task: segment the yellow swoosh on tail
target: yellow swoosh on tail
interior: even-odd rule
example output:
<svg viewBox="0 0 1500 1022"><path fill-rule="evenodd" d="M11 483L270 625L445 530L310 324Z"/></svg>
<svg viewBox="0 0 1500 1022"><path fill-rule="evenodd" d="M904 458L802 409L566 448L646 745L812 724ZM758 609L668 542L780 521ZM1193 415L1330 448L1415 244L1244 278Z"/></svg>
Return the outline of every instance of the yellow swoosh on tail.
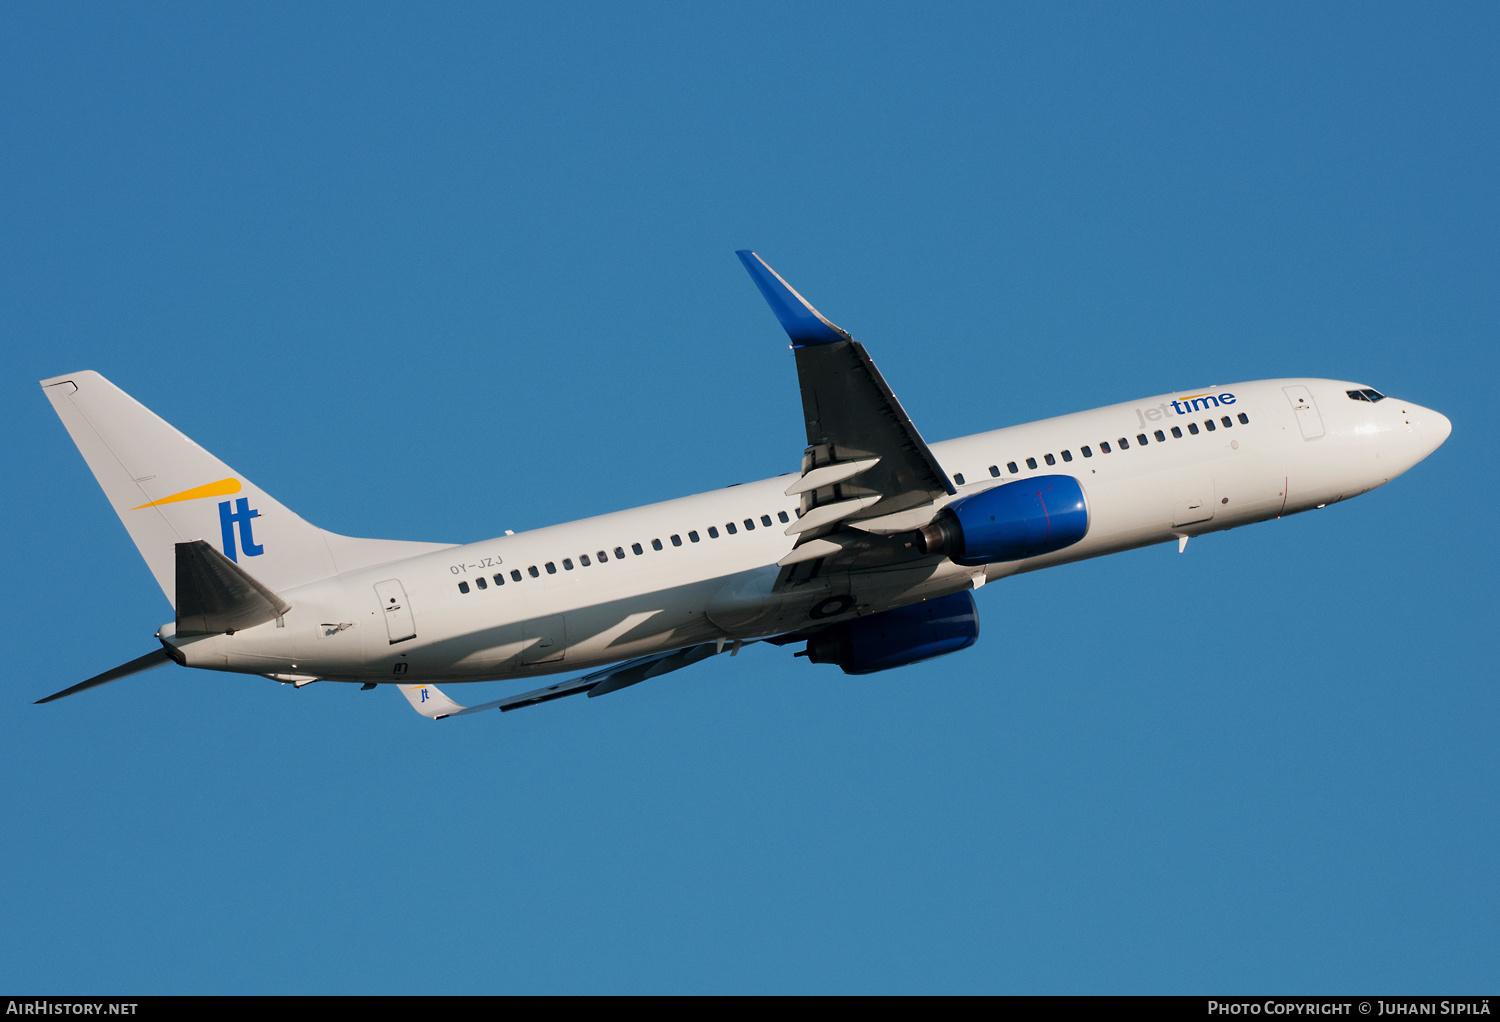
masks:
<svg viewBox="0 0 1500 1022"><path fill-rule="evenodd" d="M154 507L171 503L208 497L237 494L242 488L239 479L227 478L193 488L138 506L132 510Z"/></svg>

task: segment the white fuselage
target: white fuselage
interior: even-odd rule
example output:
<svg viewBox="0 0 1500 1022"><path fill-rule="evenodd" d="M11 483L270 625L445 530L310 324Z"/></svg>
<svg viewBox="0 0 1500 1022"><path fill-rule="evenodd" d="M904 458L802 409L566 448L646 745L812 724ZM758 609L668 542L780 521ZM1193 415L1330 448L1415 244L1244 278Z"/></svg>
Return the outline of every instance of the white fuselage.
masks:
<svg viewBox="0 0 1500 1022"><path fill-rule="evenodd" d="M777 561L792 551L798 499L783 495L794 474L424 554L306 584L281 594L293 607L281 623L179 642L168 624L160 633L192 666L277 676L284 680L321 679L363 682L474 681L526 677L587 668L707 641L759 639L971 588L1008 575L1293 514L1365 493L1409 469L1444 441L1452 427L1441 414L1391 397L1374 403L1347 397L1360 383L1285 378L1190 391L1199 406L1190 412L1181 394L1159 396L932 444L932 451L957 486L955 501L987 488L1044 473L1077 477L1088 504L1089 530L1079 543L1043 556L973 568L931 557L894 568L832 575L791 595L774 592ZM839 615L809 616L830 606L848 608Z"/></svg>

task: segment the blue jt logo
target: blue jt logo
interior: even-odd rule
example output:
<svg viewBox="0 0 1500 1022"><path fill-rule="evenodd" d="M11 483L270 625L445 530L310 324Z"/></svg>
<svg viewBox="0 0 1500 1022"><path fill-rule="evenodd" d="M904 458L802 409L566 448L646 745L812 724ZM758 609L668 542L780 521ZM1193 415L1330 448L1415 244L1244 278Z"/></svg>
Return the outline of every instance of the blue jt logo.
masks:
<svg viewBox="0 0 1500 1022"><path fill-rule="evenodd" d="M429 696L428 691L424 686L420 691L421 693L421 702L424 703L427 701Z"/></svg>
<svg viewBox="0 0 1500 1022"><path fill-rule="evenodd" d="M235 525L239 527L239 547L246 556L258 556L264 553L264 548L253 541L251 520L260 516L258 510L250 509L248 498L240 497L234 502L235 508L231 512L231 501L225 501L218 504L220 515L224 553L232 561L237 561L235 534Z"/></svg>

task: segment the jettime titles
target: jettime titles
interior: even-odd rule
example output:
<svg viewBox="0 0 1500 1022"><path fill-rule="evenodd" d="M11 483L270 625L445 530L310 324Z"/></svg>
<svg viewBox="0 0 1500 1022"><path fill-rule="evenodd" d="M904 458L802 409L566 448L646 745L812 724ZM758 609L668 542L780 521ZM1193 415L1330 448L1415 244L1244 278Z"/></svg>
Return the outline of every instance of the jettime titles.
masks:
<svg viewBox="0 0 1500 1022"><path fill-rule="evenodd" d="M1143 409L1139 408L1135 409L1140 423L1143 428L1148 422L1157 422L1172 416L1188 415L1200 411L1236 403L1235 394L1227 393L1195 395L1162 403L1156 407Z"/></svg>

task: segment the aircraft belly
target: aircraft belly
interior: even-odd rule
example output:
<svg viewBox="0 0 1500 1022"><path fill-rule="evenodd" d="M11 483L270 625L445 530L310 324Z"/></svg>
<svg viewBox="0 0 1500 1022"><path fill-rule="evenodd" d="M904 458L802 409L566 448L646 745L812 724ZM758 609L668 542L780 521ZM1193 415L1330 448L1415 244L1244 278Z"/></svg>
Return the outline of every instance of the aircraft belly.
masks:
<svg viewBox="0 0 1500 1022"><path fill-rule="evenodd" d="M490 629L478 634L465 637L465 644L471 643L478 648L457 660L454 665L455 673L483 675L506 672L514 667L526 646L520 622L513 622Z"/></svg>

